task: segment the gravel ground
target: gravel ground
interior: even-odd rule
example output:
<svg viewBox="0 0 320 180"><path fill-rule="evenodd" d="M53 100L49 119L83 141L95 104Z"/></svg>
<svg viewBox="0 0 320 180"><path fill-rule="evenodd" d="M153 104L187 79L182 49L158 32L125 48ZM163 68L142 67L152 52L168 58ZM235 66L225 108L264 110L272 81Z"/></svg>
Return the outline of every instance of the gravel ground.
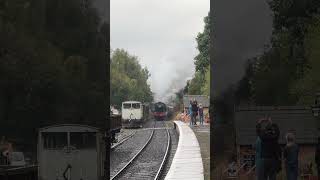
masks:
<svg viewBox="0 0 320 180"><path fill-rule="evenodd" d="M209 180L210 178L210 124L206 124L204 125L200 125L192 127L193 130L196 136L200 146L201 154L203 162L204 168L204 178L205 180Z"/></svg>
<svg viewBox="0 0 320 180"><path fill-rule="evenodd" d="M118 140L119 141L120 141L124 138L132 134L136 131L138 130L136 129L121 129L120 133L118 133L116 137Z"/></svg>
<svg viewBox="0 0 320 180"><path fill-rule="evenodd" d="M121 131L116 135L117 143L113 143L112 146L119 144L119 142L120 142L125 139L134 134L139 130L136 129L121 129Z"/></svg>
<svg viewBox="0 0 320 180"><path fill-rule="evenodd" d="M155 176L158 170L161 163L166 150L167 136L166 130L164 129L155 129L153 139L152 137L151 141L139 156L132 163L118 179L153 179ZM156 127L164 127L164 123L162 122L156 122Z"/></svg>
<svg viewBox="0 0 320 180"><path fill-rule="evenodd" d="M110 152L110 175L111 177L115 175L133 156L137 153L146 142L150 136L152 131L153 130L143 130L141 131L137 130L137 132L129 139L131 140L126 141L122 144L118 146ZM149 121L147 125L144 127L149 127L152 125L152 121Z"/></svg>

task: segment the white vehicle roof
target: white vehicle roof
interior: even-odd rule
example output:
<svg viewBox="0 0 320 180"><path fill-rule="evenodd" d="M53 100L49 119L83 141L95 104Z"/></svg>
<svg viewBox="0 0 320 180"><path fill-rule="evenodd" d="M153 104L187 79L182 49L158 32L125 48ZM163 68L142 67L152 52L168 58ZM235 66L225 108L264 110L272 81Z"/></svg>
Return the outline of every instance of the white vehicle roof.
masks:
<svg viewBox="0 0 320 180"><path fill-rule="evenodd" d="M122 104L126 103L130 104L128 103L142 103L139 101L124 101L126 102L122 102Z"/></svg>
<svg viewBox="0 0 320 180"><path fill-rule="evenodd" d="M39 128L39 132L98 132L99 130L98 128L90 126L78 124L56 124L58 125L53 125L41 128Z"/></svg>

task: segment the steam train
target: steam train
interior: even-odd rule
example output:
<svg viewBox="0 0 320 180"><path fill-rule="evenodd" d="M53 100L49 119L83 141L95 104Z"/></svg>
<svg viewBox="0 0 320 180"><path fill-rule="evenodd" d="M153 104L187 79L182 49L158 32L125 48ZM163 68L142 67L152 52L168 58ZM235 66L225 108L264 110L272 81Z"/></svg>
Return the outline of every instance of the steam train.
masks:
<svg viewBox="0 0 320 180"><path fill-rule="evenodd" d="M167 107L167 116L168 118L172 118L174 114L174 107L169 105Z"/></svg>
<svg viewBox="0 0 320 180"><path fill-rule="evenodd" d="M156 102L158 103L154 103L152 107L152 113L154 117L155 120L159 120L162 121L167 120L168 112L168 108L166 104L162 102Z"/></svg>

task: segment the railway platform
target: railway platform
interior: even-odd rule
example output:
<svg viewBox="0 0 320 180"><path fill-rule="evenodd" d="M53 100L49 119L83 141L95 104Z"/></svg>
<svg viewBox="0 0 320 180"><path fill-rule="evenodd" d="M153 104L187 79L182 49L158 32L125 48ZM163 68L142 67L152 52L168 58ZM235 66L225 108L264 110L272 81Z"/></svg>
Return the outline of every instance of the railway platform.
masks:
<svg viewBox="0 0 320 180"><path fill-rule="evenodd" d="M200 148L197 138L192 129L186 123L179 121L174 121L177 131L179 135L179 140L177 149L170 168L168 173L166 176L165 180L176 180L180 179L197 180L203 180L204 178L203 164L201 155Z"/></svg>

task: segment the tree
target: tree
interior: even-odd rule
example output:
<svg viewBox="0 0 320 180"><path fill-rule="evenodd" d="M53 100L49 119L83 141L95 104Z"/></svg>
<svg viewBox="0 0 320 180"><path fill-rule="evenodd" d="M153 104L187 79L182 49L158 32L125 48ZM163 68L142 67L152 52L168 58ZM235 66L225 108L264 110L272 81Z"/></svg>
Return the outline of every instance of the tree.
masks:
<svg viewBox="0 0 320 180"><path fill-rule="evenodd" d="M320 91L320 72L319 74L320 65L319 61L320 55L318 50L320 47L320 19L319 15L318 15L313 18L313 20L308 27L308 32L310 32L306 35L305 42L305 46L306 56L308 60L309 66L310 67L305 70L305 76L298 81L294 84L292 85L290 93L298 99L297 103L300 104L312 104L314 101L314 95L318 92Z"/></svg>
<svg viewBox="0 0 320 180"><path fill-rule="evenodd" d="M128 52L122 49L117 49L112 52L110 71L111 69L111 90L110 94L111 98L111 104L120 105L124 101L131 100L135 100L143 102L151 102L153 99L153 95L151 91L150 86L147 81L150 76L150 74L147 68L142 68L138 61L138 58L129 54Z"/></svg>
<svg viewBox="0 0 320 180"><path fill-rule="evenodd" d="M199 54L195 57L195 61L196 71L198 71L202 73L203 75L207 71L210 64L210 34L211 28L210 13L209 11L208 16L207 15L204 19L205 26L204 27L204 31L201 33L199 33L196 39L197 43L197 49L199 50Z"/></svg>
<svg viewBox="0 0 320 180"><path fill-rule="evenodd" d="M108 25L102 23L90 1L84 14L79 0L24 0L2 0L0 4L0 119L2 123L0 128L3 135L18 137L21 133L25 142L32 142L36 141L37 128L56 123L81 123L105 128L100 125L105 123L106 109L105 105L106 77L106 47L105 42L108 31Z"/></svg>
<svg viewBox="0 0 320 180"><path fill-rule="evenodd" d="M317 46L317 33L313 30L317 28L316 19L320 5L319 1L309 0L304 1L292 0L270 0L269 4L273 12L273 31L271 41L271 47L264 52L262 56L258 57L254 60L255 67L253 73L246 72L245 76L242 80L238 92L243 91L245 87L250 94L250 99L246 93L238 96L247 96L244 98L254 100L255 104L262 105L291 105L301 102L306 102L303 97L307 89L309 94L317 89L315 84L316 75L311 75L313 70L317 66L314 62L312 53ZM250 84L250 90L246 87Z"/></svg>
<svg viewBox="0 0 320 180"><path fill-rule="evenodd" d="M196 70L195 74L193 78L190 82L188 82L186 87L185 90L187 90L189 95L190 94L204 94L208 95L210 90L210 68L209 70L210 62L210 53L209 55L211 45L210 44L210 33L211 29L210 29L212 25L210 21L210 11L208 15L204 19L205 26L203 32L199 33L196 39L197 43L197 49L199 50L199 54L194 58L195 70Z"/></svg>

